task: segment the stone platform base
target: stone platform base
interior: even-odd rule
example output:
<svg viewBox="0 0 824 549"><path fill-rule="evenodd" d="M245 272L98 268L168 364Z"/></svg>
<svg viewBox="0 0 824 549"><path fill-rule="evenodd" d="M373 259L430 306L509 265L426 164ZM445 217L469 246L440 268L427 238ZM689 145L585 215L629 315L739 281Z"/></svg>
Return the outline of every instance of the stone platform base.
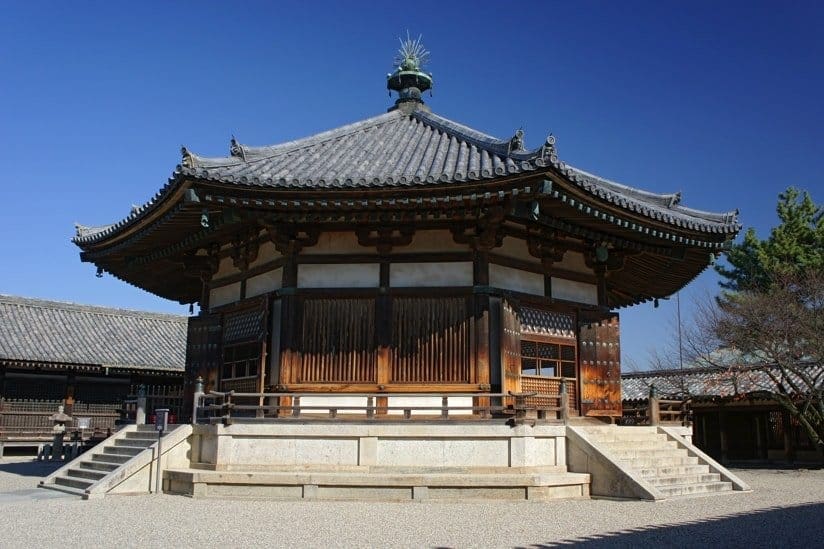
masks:
<svg viewBox="0 0 824 549"><path fill-rule="evenodd" d="M335 500L463 500L481 499L545 501L554 499L589 498L590 475L563 472L529 473L499 472L484 470L471 470L447 472L411 472L331 470L261 472L263 471L215 471L188 469L166 471L164 477L165 492L201 498L310 499Z"/></svg>
<svg viewBox="0 0 824 549"><path fill-rule="evenodd" d="M342 422L284 421L204 425L195 426L191 438L190 464L185 468L170 468L164 475L166 491L196 497L234 497L304 499L453 500L481 499L538 500L589 497L590 475L568 473L566 461L565 426L547 424L511 426L504 421L440 421L431 422L351 421Z"/></svg>

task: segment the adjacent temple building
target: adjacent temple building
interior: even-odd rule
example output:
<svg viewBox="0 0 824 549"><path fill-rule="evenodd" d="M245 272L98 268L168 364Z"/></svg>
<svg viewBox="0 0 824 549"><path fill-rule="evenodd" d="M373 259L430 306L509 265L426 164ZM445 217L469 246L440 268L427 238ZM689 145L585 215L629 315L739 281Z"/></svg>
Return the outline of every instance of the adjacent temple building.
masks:
<svg viewBox="0 0 824 549"><path fill-rule="evenodd" d="M637 189L588 173L561 160L553 135L536 148L527 148L522 130L505 139L495 138L432 112L421 96L432 86L432 76L422 71L427 54L417 41L406 42L386 85L398 98L387 113L281 145L253 147L232 139L227 157L205 157L183 148L181 162L156 196L121 220L102 227L78 226L75 239L84 262L153 294L182 303L199 303L200 314L189 319L187 362L188 378L204 377L208 391L338 393L346 403L346 393L374 393L384 404L403 395L429 393L535 392L555 395L564 379L575 415L621 416L618 309L671 295L699 274L740 230L736 213L707 213L682 206L680 193L662 195Z"/></svg>

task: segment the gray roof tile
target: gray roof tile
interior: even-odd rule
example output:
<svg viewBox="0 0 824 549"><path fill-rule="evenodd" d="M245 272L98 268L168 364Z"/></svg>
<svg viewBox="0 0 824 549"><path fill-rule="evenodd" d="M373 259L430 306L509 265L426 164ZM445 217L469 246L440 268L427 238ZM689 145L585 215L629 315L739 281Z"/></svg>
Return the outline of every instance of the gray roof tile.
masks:
<svg viewBox="0 0 824 549"><path fill-rule="evenodd" d="M0 360L14 361L59 363L67 365L96 365L119 368L184 371L188 319L182 316L117 309L0 295Z"/></svg>
<svg viewBox="0 0 824 549"><path fill-rule="evenodd" d="M520 139L498 139L423 109L411 113L395 110L359 122L279 145L251 147L232 140L229 157L203 157L183 148L183 160L167 184L145 205L133 208L129 215L120 222L100 228L78 226L74 241L79 244L97 242L144 217L185 178L193 178L247 187L288 189L309 191L384 187L439 187L468 182L490 180L520 173L554 170L591 196L647 217L693 230L711 233L734 234L740 229L735 212L717 214L681 207L679 193L661 195L637 189L599 177L566 164L558 159L552 137L541 147L531 150L522 149Z"/></svg>
<svg viewBox="0 0 824 549"><path fill-rule="evenodd" d="M687 396L700 397L729 397L740 396L761 391L775 391L777 387L765 370L770 366L743 366L724 368L687 368L683 370L665 370L622 374L622 399L627 400L641 400L649 398L649 386L654 385L657 394L661 397L681 398ZM824 387L824 366L813 364L806 364L802 366L808 369L808 375L818 379L820 386Z"/></svg>

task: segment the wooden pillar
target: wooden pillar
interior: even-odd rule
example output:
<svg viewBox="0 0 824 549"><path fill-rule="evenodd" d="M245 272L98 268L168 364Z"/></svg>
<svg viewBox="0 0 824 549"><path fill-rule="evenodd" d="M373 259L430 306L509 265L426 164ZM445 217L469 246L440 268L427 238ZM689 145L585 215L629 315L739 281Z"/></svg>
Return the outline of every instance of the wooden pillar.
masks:
<svg viewBox="0 0 824 549"><path fill-rule="evenodd" d="M76 387L76 374L74 370L70 370L67 376L66 392L65 397L64 412L68 415L72 415L72 409L75 403Z"/></svg>
<svg viewBox="0 0 824 549"><path fill-rule="evenodd" d="M790 416L788 412L782 411L783 434L784 448L784 452L786 461L791 463L795 461L795 449L793 441L792 432L793 428Z"/></svg>
<svg viewBox="0 0 824 549"><path fill-rule="evenodd" d="M608 307L606 275L606 265L596 264L594 269L597 280L597 295L598 305L601 307Z"/></svg>
<svg viewBox="0 0 824 549"><path fill-rule="evenodd" d="M375 307L377 358L377 376L376 383L380 386L387 386L391 381L391 356L392 334L392 301L389 293L390 264L388 258L383 258L380 265L380 281L379 294L376 299Z"/></svg>
<svg viewBox="0 0 824 549"><path fill-rule="evenodd" d="M291 251L286 257L286 261L283 267L281 295L280 344L280 368L278 385L287 385L293 382L299 366L300 355L298 347L302 325L302 309L300 301L295 294L298 280L298 271L297 252ZM293 400L289 397L282 397L280 406L290 406Z"/></svg>
<svg viewBox="0 0 824 549"><path fill-rule="evenodd" d="M727 431L727 421L726 423L727 415L726 410L722 408L718 413L719 415L719 425L720 447L720 461L723 465L729 462L728 453L728 445L729 437Z"/></svg>
<svg viewBox="0 0 824 549"><path fill-rule="evenodd" d="M0 399L4 398L6 394L6 366L0 366Z"/></svg>

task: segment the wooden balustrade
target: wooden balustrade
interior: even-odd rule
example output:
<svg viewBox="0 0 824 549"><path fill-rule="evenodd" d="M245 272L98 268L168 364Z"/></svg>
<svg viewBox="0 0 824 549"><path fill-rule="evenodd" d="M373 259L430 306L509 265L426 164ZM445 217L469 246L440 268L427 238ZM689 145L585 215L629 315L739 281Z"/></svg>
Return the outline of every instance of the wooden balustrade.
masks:
<svg viewBox="0 0 824 549"><path fill-rule="evenodd" d="M516 393L407 393L400 394L374 393L265 393L213 392L201 395L196 401L197 409L195 413L198 422L230 424L239 420L245 422L304 419L361 420L413 420L486 419L509 417L516 423L543 421L559 421L566 422L569 416L569 399L562 383L560 394ZM386 397L415 398L440 398L440 405L407 402L400 405L391 405ZM350 403L353 397L365 399L363 404L339 404L332 400L344 396ZM301 400L307 398L327 400L327 403L306 404ZM472 404L454 403L450 399L470 399ZM253 404L253 402L268 402L268 404Z"/></svg>

